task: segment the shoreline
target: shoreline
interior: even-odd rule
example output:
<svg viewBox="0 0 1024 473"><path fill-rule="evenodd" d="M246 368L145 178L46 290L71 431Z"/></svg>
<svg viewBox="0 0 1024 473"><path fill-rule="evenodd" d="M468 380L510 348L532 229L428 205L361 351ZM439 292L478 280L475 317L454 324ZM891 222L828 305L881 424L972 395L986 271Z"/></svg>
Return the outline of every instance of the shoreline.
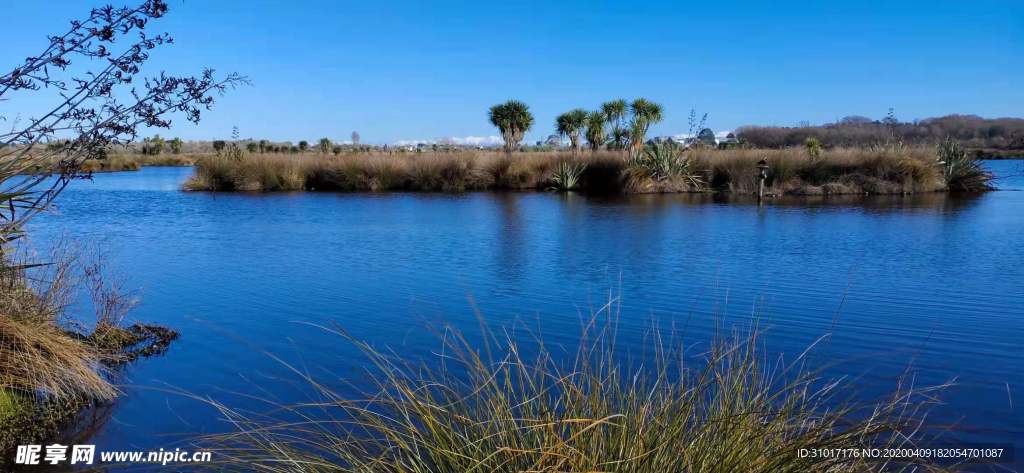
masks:
<svg viewBox="0 0 1024 473"><path fill-rule="evenodd" d="M83 164L83 170L94 174L116 172L125 172L138 171L146 167L195 167L199 161L218 156L212 153L189 153L188 154L161 156L152 156L132 154L126 155L116 155L104 160L89 160ZM977 160L988 161L1024 160L1024 150L992 150L970 149L966 151ZM753 148L748 151L770 153L778 150L766 148ZM414 156L433 153L421 153L397 152L396 156ZM299 156L309 157L313 159L320 159L320 155L308 153ZM521 154L559 154L557 153L531 151ZM345 156L358 156L358 153L352 153ZM460 152L450 152L447 154L457 154Z"/></svg>
<svg viewBox="0 0 1024 473"><path fill-rule="evenodd" d="M979 149L975 150L968 150L976 159L983 160L1024 160L1024 150L982 150Z"/></svg>

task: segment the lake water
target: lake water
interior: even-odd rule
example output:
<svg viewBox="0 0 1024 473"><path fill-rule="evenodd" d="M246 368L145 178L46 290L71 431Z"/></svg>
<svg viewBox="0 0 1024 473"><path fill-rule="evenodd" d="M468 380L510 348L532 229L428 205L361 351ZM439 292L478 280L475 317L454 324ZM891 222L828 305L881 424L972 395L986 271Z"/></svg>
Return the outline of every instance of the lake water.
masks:
<svg viewBox="0 0 1024 473"><path fill-rule="evenodd" d="M338 324L355 336L409 355L425 355L438 344L422 327L436 320L475 331L472 299L490 325L500 327L519 319L541 324L548 341L572 341L581 316L607 299L610 290L622 298L621 329L629 340L654 321L685 327L685 338L697 344L708 340L717 321L743 326L756 311L767 331L766 342L771 351L797 354L835 325L835 336L814 356L831 364L829 375L858 377L865 393L884 392L911 361L919 386L958 379L932 417L933 423L956 424L952 436L962 441L1013 443L1024 458L1024 178L1024 161L988 162L1002 177L1002 191L959 197L940 195L777 201L761 207L748 200L722 201L703 196L666 195L601 198L548 193L388 194L297 194L259 195L185 193L178 191L190 168L146 168L139 172L100 174L91 182L76 182L58 201L60 209L31 223L32 245L43 249L59 235L99 246L126 287L137 290L142 302L131 318L175 327L183 335L165 355L131 365L124 375L125 394L93 437L98 449L160 448L184 436L225 429L205 405L169 391L180 390L259 408L236 393L266 396L282 402L301 401L307 392L288 383L285 370L262 351L274 353L327 380L357 376L363 361L347 343L303 322Z"/></svg>

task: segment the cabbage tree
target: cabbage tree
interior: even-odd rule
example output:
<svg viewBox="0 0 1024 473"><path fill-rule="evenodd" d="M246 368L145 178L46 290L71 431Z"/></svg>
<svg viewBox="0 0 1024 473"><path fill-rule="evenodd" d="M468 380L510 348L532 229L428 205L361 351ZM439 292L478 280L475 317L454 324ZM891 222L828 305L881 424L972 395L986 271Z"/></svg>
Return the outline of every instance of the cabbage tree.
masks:
<svg viewBox="0 0 1024 473"><path fill-rule="evenodd" d="M587 115L586 126L586 138L590 146L592 151L597 151L604 145L607 140L605 125L607 118L603 111L600 110L591 112Z"/></svg>
<svg viewBox="0 0 1024 473"><path fill-rule="evenodd" d="M624 128L623 122L626 116L627 110L627 102L622 99L618 99L601 104L601 111L609 124L611 128L611 142L610 144L613 149L623 149L628 138L628 134Z"/></svg>
<svg viewBox="0 0 1024 473"><path fill-rule="evenodd" d="M504 103L492 106L489 111L489 121L501 132L504 143L504 150L508 153L512 152L522 140L525 134L532 126L534 119L526 104L517 100L510 100Z"/></svg>
<svg viewBox="0 0 1024 473"><path fill-rule="evenodd" d="M588 116L588 112L582 109L574 109L560 115L556 118L556 126L557 132L561 135L569 138L572 151L575 155L580 149L580 139L583 131L587 124Z"/></svg>
<svg viewBox="0 0 1024 473"><path fill-rule="evenodd" d="M629 130L629 137L631 150L634 155L638 154L643 148L650 125L662 121L663 117L663 111L661 105L639 97L630 104L630 111L632 115Z"/></svg>

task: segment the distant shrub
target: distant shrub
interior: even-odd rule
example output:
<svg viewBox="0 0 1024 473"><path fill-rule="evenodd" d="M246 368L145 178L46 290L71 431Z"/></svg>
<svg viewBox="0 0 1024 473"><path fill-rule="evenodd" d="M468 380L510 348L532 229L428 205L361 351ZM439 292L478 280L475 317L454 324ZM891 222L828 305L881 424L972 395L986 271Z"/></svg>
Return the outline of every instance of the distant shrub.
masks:
<svg viewBox="0 0 1024 473"><path fill-rule="evenodd" d="M819 159L821 156L822 146L820 140L814 137L809 137L804 141L804 146L809 156L813 159Z"/></svg>
<svg viewBox="0 0 1024 473"><path fill-rule="evenodd" d="M224 140L215 140L212 144L215 151L219 153L225 149L226 143Z"/></svg>
<svg viewBox="0 0 1024 473"><path fill-rule="evenodd" d="M259 149L259 145L255 142L250 142L246 144L246 150L250 153L256 153Z"/></svg>
<svg viewBox="0 0 1024 473"><path fill-rule="evenodd" d="M170 149L173 154L180 154L182 147L183 143L181 139L176 137L169 142Z"/></svg>
<svg viewBox="0 0 1024 473"><path fill-rule="evenodd" d="M146 155L159 155L163 151L165 144L165 140L158 135L143 140L142 153Z"/></svg>
<svg viewBox="0 0 1024 473"><path fill-rule="evenodd" d="M715 135L714 131L709 128L704 128L699 131L696 138L698 143L708 147L715 147L717 141Z"/></svg>
<svg viewBox="0 0 1024 473"><path fill-rule="evenodd" d="M782 148L802 145L810 137L816 138L826 147L864 147L882 145L892 142L901 142L913 145L935 145L950 137L965 147L995 149L1024 149L1024 119L1016 118L987 119L971 115L952 115L909 122L900 122L891 114L880 120L873 120L863 117L846 117L836 122L817 126L779 127L765 127L755 126L743 127L738 130L738 137L759 148Z"/></svg>
<svg viewBox="0 0 1024 473"><path fill-rule="evenodd" d="M298 145L299 151L304 152L308 149L309 145L307 141L303 140L301 141L300 141Z"/></svg>
<svg viewBox="0 0 1024 473"><path fill-rule="evenodd" d="M326 138L321 138L318 143L318 149L321 154L328 154L332 148L332 144L330 139Z"/></svg>
<svg viewBox="0 0 1024 473"><path fill-rule="evenodd" d="M239 148L238 143L232 142L229 146L225 148L224 155L230 159L237 161L243 160L244 156L241 148Z"/></svg>

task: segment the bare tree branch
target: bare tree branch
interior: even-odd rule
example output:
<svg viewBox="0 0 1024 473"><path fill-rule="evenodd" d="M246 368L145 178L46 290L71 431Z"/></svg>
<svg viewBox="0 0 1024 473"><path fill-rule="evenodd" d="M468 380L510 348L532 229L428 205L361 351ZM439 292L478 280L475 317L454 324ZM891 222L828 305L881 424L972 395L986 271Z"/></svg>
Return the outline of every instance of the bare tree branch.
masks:
<svg viewBox="0 0 1024 473"><path fill-rule="evenodd" d="M46 208L73 179L90 176L80 170L85 159L104 157L108 147L130 143L135 138L140 127L167 128L172 124L171 115L180 114L193 123L199 123L202 112L212 106L215 96L247 81L245 77L233 73L218 79L212 69L206 69L198 76L173 76L165 73L145 79L138 85L140 70L154 48L174 42L166 33L150 36L144 31L150 21L166 15L167 6L164 0L146 0L137 6L118 8L108 6L92 9L85 20L71 22L69 30L62 35L49 37L49 44L41 54L29 57L20 65L0 77L0 104L9 104L14 93L56 90L61 99L58 104L37 118L13 120L10 131L0 133L0 245L18 237L25 222L35 214ZM65 77L73 60L83 58L106 60L106 65L97 72L88 71L78 76Z"/></svg>

